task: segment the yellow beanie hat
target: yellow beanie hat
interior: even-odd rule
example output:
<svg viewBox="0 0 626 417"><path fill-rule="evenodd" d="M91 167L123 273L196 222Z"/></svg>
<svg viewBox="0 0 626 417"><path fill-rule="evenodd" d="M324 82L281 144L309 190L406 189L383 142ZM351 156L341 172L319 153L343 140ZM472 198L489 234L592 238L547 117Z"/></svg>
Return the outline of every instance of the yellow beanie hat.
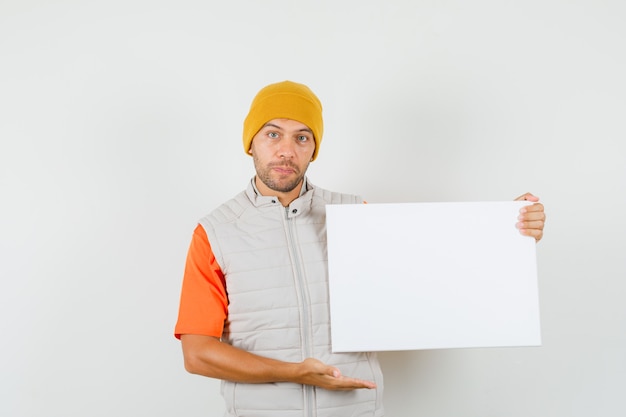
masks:
<svg viewBox="0 0 626 417"><path fill-rule="evenodd" d="M248 155L253 137L268 121L281 118L294 120L304 124L312 130L315 140L315 150L312 157L313 161L317 156L322 138L323 132L322 106L320 101L314 93L305 85L289 81L285 81L269 85L260 90L253 100L248 114L244 122L243 131L243 142L244 150Z"/></svg>

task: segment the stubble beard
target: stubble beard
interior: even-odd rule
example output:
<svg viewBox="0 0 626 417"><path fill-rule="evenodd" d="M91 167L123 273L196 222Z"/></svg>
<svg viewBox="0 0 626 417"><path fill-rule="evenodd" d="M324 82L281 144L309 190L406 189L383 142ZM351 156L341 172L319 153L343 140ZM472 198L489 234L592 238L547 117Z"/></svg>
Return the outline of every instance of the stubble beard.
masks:
<svg viewBox="0 0 626 417"><path fill-rule="evenodd" d="M267 187L274 191L282 193L287 193L293 191L300 183L303 179L308 167L308 163L302 173L296 165L288 161L277 163L269 163L263 167L261 163L254 155L253 158L257 176ZM272 168L277 166L284 167L288 167L294 170L295 176L294 178L290 180L286 178L277 178L277 175Z"/></svg>

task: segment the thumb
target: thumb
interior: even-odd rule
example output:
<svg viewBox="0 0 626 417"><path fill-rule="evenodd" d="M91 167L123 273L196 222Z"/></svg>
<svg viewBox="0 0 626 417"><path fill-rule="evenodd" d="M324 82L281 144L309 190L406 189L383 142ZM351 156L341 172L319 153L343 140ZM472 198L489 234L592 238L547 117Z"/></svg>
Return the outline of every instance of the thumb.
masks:
<svg viewBox="0 0 626 417"><path fill-rule="evenodd" d="M539 200L539 198L528 192L516 198L515 201L523 201L538 202Z"/></svg>

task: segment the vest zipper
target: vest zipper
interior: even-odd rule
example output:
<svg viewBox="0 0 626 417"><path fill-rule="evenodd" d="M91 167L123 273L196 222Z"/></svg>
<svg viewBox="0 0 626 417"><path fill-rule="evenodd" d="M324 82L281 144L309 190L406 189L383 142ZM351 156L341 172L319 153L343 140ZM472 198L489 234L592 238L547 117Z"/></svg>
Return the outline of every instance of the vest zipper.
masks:
<svg viewBox="0 0 626 417"><path fill-rule="evenodd" d="M301 308L301 319L302 331L301 335L302 339L304 355L304 359L312 357L310 334L311 325L310 321L309 302L309 296L307 287L301 265L301 261L297 247L297 241L294 235L294 220L289 218L289 207L285 207L285 216L289 251L293 260L296 289ZM305 415L315 417L314 396L314 387L309 385L303 385L304 395L304 407Z"/></svg>

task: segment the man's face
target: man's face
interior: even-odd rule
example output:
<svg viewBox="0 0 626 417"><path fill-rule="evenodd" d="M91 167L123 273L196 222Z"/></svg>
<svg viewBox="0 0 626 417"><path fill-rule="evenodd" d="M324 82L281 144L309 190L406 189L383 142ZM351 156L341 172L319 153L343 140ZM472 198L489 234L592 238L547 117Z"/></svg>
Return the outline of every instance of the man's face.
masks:
<svg viewBox="0 0 626 417"><path fill-rule="evenodd" d="M312 131L303 123L289 119L273 119L265 124L253 138L250 151L254 161L257 177L268 190L259 190L263 195L271 190L277 193L287 194L295 190L302 180L305 174L315 149L315 141Z"/></svg>

